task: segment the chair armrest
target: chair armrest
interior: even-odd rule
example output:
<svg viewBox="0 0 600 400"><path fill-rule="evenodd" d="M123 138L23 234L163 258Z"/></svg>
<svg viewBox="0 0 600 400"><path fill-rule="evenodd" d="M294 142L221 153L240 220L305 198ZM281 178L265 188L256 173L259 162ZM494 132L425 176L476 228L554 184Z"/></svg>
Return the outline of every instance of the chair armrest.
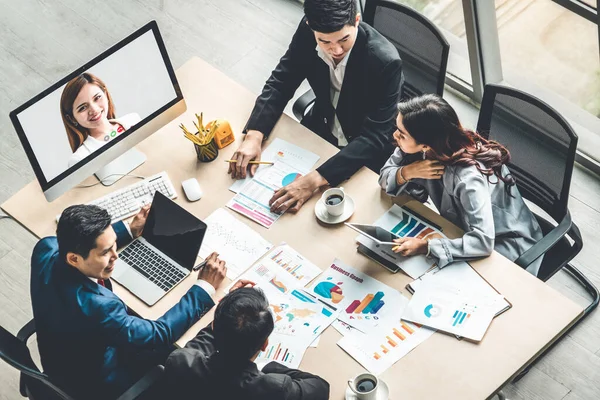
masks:
<svg viewBox="0 0 600 400"><path fill-rule="evenodd" d="M570 213L567 209L567 213L561 222L538 242L529 249L513 262L525 269L533 262L548 251L571 230L573 224Z"/></svg>
<svg viewBox="0 0 600 400"><path fill-rule="evenodd" d="M316 97L312 89L310 89L297 99L293 106L293 113L296 118L301 122L308 107L315 101Z"/></svg>
<svg viewBox="0 0 600 400"><path fill-rule="evenodd" d="M153 368L143 377L139 380L125 392L120 396L119 396L117 400L133 400L137 398L145 392L157 382L164 372L164 366L158 365Z"/></svg>
<svg viewBox="0 0 600 400"><path fill-rule="evenodd" d="M32 319L25 325L18 332L16 337L22 342L26 344L27 340L36 332L35 323L35 321L36 320Z"/></svg>

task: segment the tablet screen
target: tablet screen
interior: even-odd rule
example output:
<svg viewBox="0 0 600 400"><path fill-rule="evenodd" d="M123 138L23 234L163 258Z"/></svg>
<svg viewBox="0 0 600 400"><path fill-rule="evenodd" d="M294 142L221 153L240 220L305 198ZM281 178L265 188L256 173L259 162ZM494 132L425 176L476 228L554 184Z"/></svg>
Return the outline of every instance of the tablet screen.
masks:
<svg viewBox="0 0 600 400"><path fill-rule="evenodd" d="M385 243L393 243L393 240L400 237L380 227L373 225L351 224L346 224L363 234L373 239L378 242Z"/></svg>

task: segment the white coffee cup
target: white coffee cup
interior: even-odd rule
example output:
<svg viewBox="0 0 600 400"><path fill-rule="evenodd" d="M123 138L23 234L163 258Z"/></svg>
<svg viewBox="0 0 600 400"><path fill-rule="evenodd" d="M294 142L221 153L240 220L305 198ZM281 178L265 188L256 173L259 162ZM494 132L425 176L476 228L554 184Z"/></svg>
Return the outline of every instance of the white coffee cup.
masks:
<svg viewBox="0 0 600 400"><path fill-rule="evenodd" d="M343 214L345 205L345 194L342 186L339 188L332 188L325 191L322 196L321 199L325 206L327 213L333 216L339 216Z"/></svg>
<svg viewBox="0 0 600 400"><path fill-rule="evenodd" d="M350 380L348 380L348 385L355 395L356 399L361 400L376 400L377 396L377 391L379 387L379 383L378 378L374 374L368 373L362 373Z"/></svg>

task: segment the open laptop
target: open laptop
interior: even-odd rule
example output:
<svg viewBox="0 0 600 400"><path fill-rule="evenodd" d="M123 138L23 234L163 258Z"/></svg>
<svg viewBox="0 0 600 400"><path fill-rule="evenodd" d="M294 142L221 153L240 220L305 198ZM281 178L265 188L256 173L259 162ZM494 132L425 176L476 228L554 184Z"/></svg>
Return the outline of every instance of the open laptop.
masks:
<svg viewBox="0 0 600 400"><path fill-rule="evenodd" d="M153 305L169 291L184 279L191 273L203 239L207 229L207 225L190 213L157 191L154 196L153 200L142 235L131 243L120 252L112 277L148 305Z"/></svg>

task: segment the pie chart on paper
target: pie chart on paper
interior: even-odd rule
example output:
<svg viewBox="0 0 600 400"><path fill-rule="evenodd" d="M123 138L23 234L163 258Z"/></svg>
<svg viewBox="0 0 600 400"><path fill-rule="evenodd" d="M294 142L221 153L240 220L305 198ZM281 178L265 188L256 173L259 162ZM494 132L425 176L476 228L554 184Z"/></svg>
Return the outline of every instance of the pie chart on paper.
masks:
<svg viewBox="0 0 600 400"><path fill-rule="evenodd" d="M301 174L297 173L289 173L291 174L287 174L282 180L282 186L285 186L290 184L302 176Z"/></svg>

